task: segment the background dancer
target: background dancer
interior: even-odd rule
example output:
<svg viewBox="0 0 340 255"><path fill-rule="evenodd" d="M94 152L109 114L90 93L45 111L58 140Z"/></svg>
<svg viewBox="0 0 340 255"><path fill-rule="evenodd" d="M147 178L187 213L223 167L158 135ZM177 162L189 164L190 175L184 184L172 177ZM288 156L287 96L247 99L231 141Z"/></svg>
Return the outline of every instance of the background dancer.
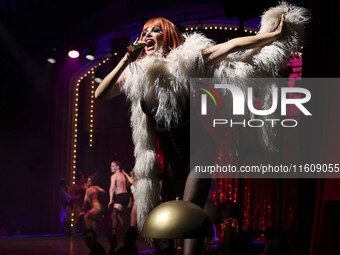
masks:
<svg viewBox="0 0 340 255"><path fill-rule="evenodd" d="M76 233L77 230L80 217L79 216L82 210L82 204L84 200L86 189L86 179L84 174L80 173L77 178L76 184L74 184L70 187L69 191L70 195L74 197L73 201L72 199L72 204L74 216L73 226L74 225L73 229L73 233Z"/></svg>
<svg viewBox="0 0 340 255"><path fill-rule="evenodd" d="M67 192L68 188L66 184L66 180L62 178L62 179L59 180L60 193L61 192L62 205L60 213L60 220L61 226L66 236L71 234L71 221L72 205L72 201L74 198Z"/></svg>
<svg viewBox="0 0 340 255"><path fill-rule="evenodd" d="M131 185L130 186L133 202L133 203L130 215L130 227L136 227L137 223L137 209L134 197L135 190L136 192L137 179L135 178L134 171L131 171L129 176L125 171L122 171L122 172L125 176Z"/></svg>
<svg viewBox="0 0 340 255"><path fill-rule="evenodd" d="M124 231L124 221L122 217L122 213L129 203L129 195L127 191L127 181L124 175L120 169L120 161L111 161L111 174L112 172L110 187L109 191L110 199L108 205L109 210L112 206L111 218L112 230L112 234L116 234L117 222L117 218L119 222L123 231Z"/></svg>
<svg viewBox="0 0 340 255"><path fill-rule="evenodd" d="M84 214L84 222L85 220L86 229L91 229L96 231L97 227L96 226L96 220L102 210L102 207L98 199L98 193L101 192L106 192L102 188L96 185L95 184L95 179L93 176L89 176L87 180L87 186L88 186L86 190L83 205L83 211L85 207L87 202L91 205L91 209L85 213L84 212L80 213L80 215Z"/></svg>

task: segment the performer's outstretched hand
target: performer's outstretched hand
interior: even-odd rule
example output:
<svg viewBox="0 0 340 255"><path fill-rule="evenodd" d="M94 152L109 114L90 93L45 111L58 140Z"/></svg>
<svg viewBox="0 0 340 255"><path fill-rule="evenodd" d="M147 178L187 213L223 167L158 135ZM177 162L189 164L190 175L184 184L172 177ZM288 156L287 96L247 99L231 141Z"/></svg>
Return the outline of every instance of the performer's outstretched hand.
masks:
<svg viewBox="0 0 340 255"><path fill-rule="evenodd" d="M276 39L281 37L282 36L283 26L285 18L285 15L289 12L290 8L287 8L283 14L281 16L281 20L277 28L273 31L276 35Z"/></svg>

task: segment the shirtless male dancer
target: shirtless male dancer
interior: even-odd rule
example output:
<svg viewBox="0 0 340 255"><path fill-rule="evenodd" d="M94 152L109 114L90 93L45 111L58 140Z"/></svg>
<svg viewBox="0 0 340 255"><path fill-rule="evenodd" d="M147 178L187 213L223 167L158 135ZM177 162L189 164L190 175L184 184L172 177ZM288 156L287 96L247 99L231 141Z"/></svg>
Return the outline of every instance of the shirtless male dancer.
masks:
<svg viewBox="0 0 340 255"><path fill-rule="evenodd" d="M127 191L126 183L126 179L124 175L120 169L120 161L111 161L111 173L113 173L111 177L111 182L109 192L110 196L110 200L108 206L109 209L113 203L113 206L111 216L112 229L112 233L115 234L117 225L117 219L118 219L122 229L123 229L124 224L122 216L122 213L127 206L129 202L129 195ZM114 199L115 194L115 201Z"/></svg>

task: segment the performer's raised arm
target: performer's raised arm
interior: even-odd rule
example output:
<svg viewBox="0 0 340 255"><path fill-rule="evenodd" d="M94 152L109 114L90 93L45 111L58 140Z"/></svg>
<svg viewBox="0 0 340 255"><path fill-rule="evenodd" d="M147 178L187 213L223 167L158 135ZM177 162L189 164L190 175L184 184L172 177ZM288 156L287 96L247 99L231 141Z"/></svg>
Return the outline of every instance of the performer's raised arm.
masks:
<svg viewBox="0 0 340 255"><path fill-rule="evenodd" d="M135 181L132 177L127 174L123 169L122 172L125 176L129 182L129 183L133 185Z"/></svg>
<svg viewBox="0 0 340 255"><path fill-rule="evenodd" d="M121 92L120 87L119 89L119 84L123 83L124 79L124 77L122 74L125 69L128 65L129 63L135 61L138 57L146 44L146 42L140 41L138 41L138 37L134 43L135 44L137 43L142 45L143 47L136 49L125 54L124 56L117 65L103 80L97 88L95 92L95 98L98 99L102 100L106 100L119 95Z"/></svg>
<svg viewBox="0 0 340 255"><path fill-rule="evenodd" d="M83 215L85 211L86 205L88 201L89 196L88 195L88 191L86 190L84 198L82 205L82 210L79 214L79 215Z"/></svg>
<svg viewBox="0 0 340 255"><path fill-rule="evenodd" d="M104 192L106 191L102 188L98 186L96 186L98 192L106 193Z"/></svg>
<svg viewBox="0 0 340 255"><path fill-rule="evenodd" d="M271 42L280 37L282 33L282 29L285 17L285 14L282 14L280 22L278 26L274 31L267 33L261 34L254 36L248 36L235 38L223 43L219 44L213 46L203 50L202 53L205 62L209 64L213 64L222 60L229 54L238 51L250 49L264 46L271 43ZM289 10L287 8L287 13Z"/></svg>

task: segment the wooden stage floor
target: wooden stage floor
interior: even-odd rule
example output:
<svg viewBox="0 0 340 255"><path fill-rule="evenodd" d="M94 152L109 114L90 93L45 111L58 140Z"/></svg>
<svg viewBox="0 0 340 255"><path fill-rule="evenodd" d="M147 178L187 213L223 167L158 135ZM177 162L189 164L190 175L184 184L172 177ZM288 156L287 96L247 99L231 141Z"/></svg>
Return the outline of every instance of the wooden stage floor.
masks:
<svg viewBox="0 0 340 255"><path fill-rule="evenodd" d="M84 241L81 235L71 237L60 235L55 235L51 236L36 236L14 237L0 237L0 255L88 255L90 251L86 246ZM140 254L151 254L152 250L152 247L140 239L137 240L137 244ZM108 253L109 250L109 243L106 237L99 236L98 240L101 245L105 248ZM123 245L122 240L118 240L118 244L117 249Z"/></svg>

